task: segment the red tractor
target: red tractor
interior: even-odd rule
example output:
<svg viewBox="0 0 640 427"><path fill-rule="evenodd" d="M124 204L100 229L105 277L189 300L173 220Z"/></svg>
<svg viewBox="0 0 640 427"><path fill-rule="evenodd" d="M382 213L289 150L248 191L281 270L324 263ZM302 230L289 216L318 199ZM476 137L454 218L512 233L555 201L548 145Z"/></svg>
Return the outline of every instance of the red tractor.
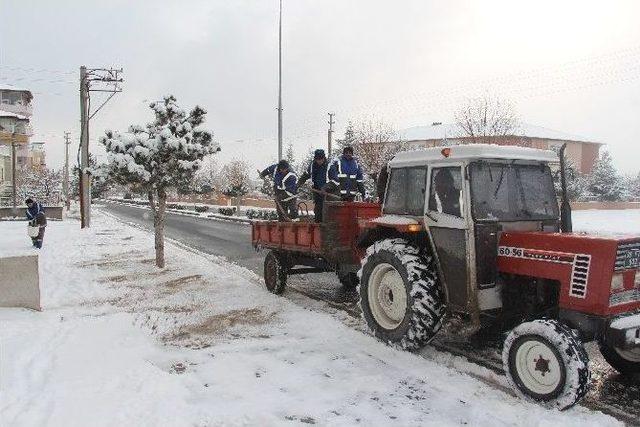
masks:
<svg viewBox="0 0 640 427"><path fill-rule="evenodd" d="M265 283L274 294L284 291L287 275L336 270L343 285L354 286L359 282L360 305L365 321L377 338L406 349L417 349L428 343L445 324L450 333L470 336L481 329L496 326L507 332L502 357L508 380L518 393L551 407L568 408L581 399L587 391L590 375L584 342L598 341L603 357L622 375L640 377L640 237L605 237L571 233L571 213L563 183L562 202L559 209L550 165L559 162L555 152L516 147L485 145L467 145L400 153L389 164L389 177L382 207L376 204L332 202L326 203L325 223L289 222L254 222L252 244L271 249L265 260ZM564 184L564 156L561 149L560 169Z"/></svg>

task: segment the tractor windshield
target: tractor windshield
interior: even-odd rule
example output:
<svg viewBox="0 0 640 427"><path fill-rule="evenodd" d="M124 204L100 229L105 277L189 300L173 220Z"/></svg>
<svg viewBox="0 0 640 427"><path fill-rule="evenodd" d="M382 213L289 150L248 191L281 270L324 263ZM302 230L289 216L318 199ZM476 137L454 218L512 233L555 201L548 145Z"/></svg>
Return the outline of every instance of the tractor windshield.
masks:
<svg viewBox="0 0 640 427"><path fill-rule="evenodd" d="M539 219L554 219L558 217L558 204L556 198L552 176L549 166L545 164L521 164L513 162L481 161L470 164L472 202L473 215L476 220L488 220L515 221Z"/></svg>

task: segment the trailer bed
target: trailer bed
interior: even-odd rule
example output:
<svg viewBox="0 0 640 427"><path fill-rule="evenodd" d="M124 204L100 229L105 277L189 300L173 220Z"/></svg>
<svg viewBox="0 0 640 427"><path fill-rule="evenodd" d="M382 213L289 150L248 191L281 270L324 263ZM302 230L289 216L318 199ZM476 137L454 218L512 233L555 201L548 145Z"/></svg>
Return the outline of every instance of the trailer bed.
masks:
<svg viewBox="0 0 640 427"><path fill-rule="evenodd" d="M252 223L252 243L254 247L321 257L333 264L337 263L346 264L359 264L361 252L356 246L357 238L362 230L358 221L374 218L380 216L380 205L376 203L350 202L325 202L325 222L319 223L305 221L293 222L265 221L256 221Z"/></svg>

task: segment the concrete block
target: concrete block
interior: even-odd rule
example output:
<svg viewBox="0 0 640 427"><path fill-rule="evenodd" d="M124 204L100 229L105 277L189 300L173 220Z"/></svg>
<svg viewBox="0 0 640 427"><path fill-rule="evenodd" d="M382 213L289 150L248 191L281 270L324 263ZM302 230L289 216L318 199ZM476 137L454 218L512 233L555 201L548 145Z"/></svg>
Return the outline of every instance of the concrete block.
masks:
<svg viewBox="0 0 640 427"><path fill-rule="evenodd" d="M32 255L7 257L0 257L0 307L22 307L37 310L41 310L40 299L39 274L38 263L38 255Z"/></svg>

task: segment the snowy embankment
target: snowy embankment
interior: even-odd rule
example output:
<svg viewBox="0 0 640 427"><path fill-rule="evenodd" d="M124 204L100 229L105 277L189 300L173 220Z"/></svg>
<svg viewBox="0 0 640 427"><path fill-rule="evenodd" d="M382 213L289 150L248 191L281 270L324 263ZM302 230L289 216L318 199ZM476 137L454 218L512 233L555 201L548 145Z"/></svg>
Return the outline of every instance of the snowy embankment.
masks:
<svg viewBox="0 0 640 427"><path fill-rule="evenodd" d="M323 425L581 425L616 425L616 419L579 407L559 413L524 401L471 377L414 354L393 349L323 313L315 312L264 291L257 276L220 258L200 254L172 244L167 246L167 268L160 270L153 265L153 236L97 213L89 230L80 230L78 221L50 222L40 258L43 312L0 308L0 425L22 426L61 425L170 425L267 425L315 423ZM30 250L23 223L0 222L1 250Z"/></svg>

